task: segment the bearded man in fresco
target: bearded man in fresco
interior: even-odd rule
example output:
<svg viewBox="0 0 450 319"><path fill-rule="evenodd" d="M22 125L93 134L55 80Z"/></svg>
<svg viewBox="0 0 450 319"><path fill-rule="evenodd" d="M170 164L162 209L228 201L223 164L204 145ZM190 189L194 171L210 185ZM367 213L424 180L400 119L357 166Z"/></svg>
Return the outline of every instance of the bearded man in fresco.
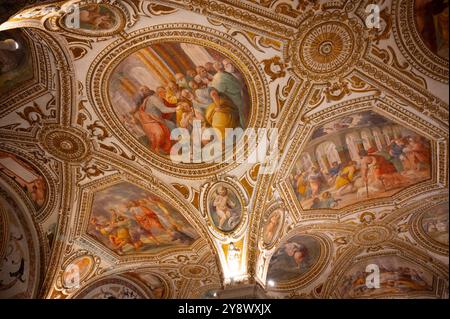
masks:
<svg viewBox="0 0 450 319"><path fill-rule="evenodd" d="M367 186L372 178L372 182L377 182L381 184L383 191L387 191L388 188L393 186L402 184L406 179L398 173L394 165L383 156L376 153L376 150L373 148L369 148L369 150L362 150L358 153L361 157L361 174Z"/></svg>
<svg viewBox="0 0 450 319"><path fill-rule="evenodd" d="M143 97L143 102L133 113L133 115L138 114L138 119L146 136L147 136L151 150L156 151L154 152L169 154L172 144L170 139L171 131L172 129L176 128L174 123L163 118L164 113L176 113L176 108L167 107L159 96L155 94L155 91L151 90L148 87L144 86L140 90Z"/></svg>

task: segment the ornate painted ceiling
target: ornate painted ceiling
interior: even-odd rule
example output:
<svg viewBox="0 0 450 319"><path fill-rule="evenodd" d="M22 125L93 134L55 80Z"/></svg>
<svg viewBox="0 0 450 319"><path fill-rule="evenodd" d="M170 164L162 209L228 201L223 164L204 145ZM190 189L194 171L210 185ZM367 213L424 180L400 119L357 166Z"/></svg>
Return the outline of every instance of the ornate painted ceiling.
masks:
<svg viewBox="0 0 450 319"><path fill-rule="evenodd" d="M2 3L2 14L9 17L0 27L0 298L193 298L262 297L283 298L448 298L448 1L436 0L242 0L129 0L32 2L17 8ZM278 133L275 145L280 150L273 170L268 171L265 163L239 160L245 150L236 146L228 159L208 161L201 157L187 163L173 158L170 134L176 128L194 132L196 123L214 130L219 141L227 137L226 128L258 129L269 128ZM379 275L379 288L368 288L365 279L375 266ZM178 141L183 147L192 143L189 136ZM201 135L196 143L204 147L209 140Z"/></svg>

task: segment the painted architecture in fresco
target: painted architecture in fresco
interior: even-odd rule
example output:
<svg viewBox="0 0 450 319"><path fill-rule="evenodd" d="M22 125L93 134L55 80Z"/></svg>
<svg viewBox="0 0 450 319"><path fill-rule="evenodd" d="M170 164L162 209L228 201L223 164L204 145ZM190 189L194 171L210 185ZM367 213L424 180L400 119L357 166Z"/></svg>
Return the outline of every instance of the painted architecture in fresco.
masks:
<svg viewBox="0 0 450 319"><path fill-rule="evenodd" d="M13 30L0 33L0 94L6 93L22 83L32 79L34 73L31 52L27 41L22 31L17 31Z"/></svg>
<svg viewBox="0 0 450 319"><path fill-rule="evenodd" d="M320 256L320 249L321 249L319 241L315 237L304 235L296 235L279 246L273 255L270 261L267 276L268 280L281 281L291 281L299 278L308 272L317 262Z"/></svg>
<svg viewBox="0 0 450 319"><path fill-rule="evenodd" d="M112 75L109 85L110 101L120 119L130 133L151 150L159 154L169 155L172 145L178 141L171 141L170 136L173 129L182 128L192 132L194 121L199 121L202 127L210 127L215 129L217 139L224 140L226 128L246 128L249 115L249 99L247 87L242 74L231 61L215 50L197 45L187 43L169 42L165 42L149 46L134 53L121 62ZM210 142L212 138L201 141L205 145Z"/></svg>
<svg viewBox="0 0 450 319"><path fill-rule="evenodd" d="M41 174L34 168L31 165L20 159L16 156L9 153L0 151L0 171L1 171L17 183L23 190L34 204L36 209L40 209L45 204L47 196L47 185Z"/></svg>
<svg viewBox="0 0 450 319"><path fill-rule="evenodd" d="M208 199L209 207L209 213L215 227L221 231L225 232L229 232L234 230L239 224L242 218L242 206L240 201L234 190L224 184L219 184L211 193Z"/></svg>
<svg viewBox="0 0 450 319"><path fill-rule="evenodd" d="M449 15L448 0L415 0L415 19L417 29L427 47L433 52L443 58L448 59L449 55Z"/></svg>
<svg viewBox="0 0 450 319"><path fill-rule="evenodd" d="M370 199L390 196L401 190L431 177L431 146L428 140L372 111L365 111L354 115L340 118L322 126L315 130L295 166L291 176L291 182L297 197L304 209L335 209Z"/></svg>
<svg viewBox="0 0 450 319"><path fill-rule="evenodd" d="M398 295L428 292L432 290L433 278L429 273L417 265L406 261L396 256L384 256L386 257L375 258L371 259L352 267L348 274L343 277L342 283L339 288L339 292L343 298L371 298L379 296L393 296ZM367 273L365 271L368 264L373 264L378 266L380 270L380 288L375 289L367 287L366 282Z"/></svg>
<svg viewBox="0 0 450 319"><path fill-rule="evenodd" d="M164 201L144 190L130 183L124 182L110 187L95 194L92 206L92 213L88 233L118 254L124 254L152 252L159 249L172 247L176 245L189 246L197 239L198 235L181 214Z"/></svg>

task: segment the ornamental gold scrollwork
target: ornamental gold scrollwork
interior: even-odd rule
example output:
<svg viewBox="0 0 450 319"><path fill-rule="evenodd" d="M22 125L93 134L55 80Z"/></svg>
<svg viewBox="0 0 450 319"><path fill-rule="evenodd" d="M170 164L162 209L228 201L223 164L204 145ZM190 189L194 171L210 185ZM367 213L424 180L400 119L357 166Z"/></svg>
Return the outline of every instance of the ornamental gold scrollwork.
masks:
<svg viewBox="0 0 450 319"><path fill-rule="evenodd" d="M415 1L405 0L393 0L392 5L392 11L395 18L393 25L393 33L395 37L395 40L403 55L407 60L410 63L424 74L438 81L448 84L449 70L449 63L448 59L441 58L426 47L419 34L416 27L414 7Z"/></svg>
<svg viewBox="0 0 450 319"><path fill-rule="evenodd" d="M366 28L359 19L346 17L344 13L336 11L334 12L326 12L318 14L305 21L302 27L285 51L284 56L286 61L291 61L294 73L301 79L306 78L318 82L326 82L345 75L350 72L365 53L366 49L370 44Z"/></svg>
<svg viewBox="0 0 450 319"><path fill-rule="evenodd" d="M48 153L65 162L72 163L80 163L86 160L91 155L91 148L89 140L86 133L74 128L70 128L51 125L47 125L39 133L38 140L40 141L41 145Z"/></svg>

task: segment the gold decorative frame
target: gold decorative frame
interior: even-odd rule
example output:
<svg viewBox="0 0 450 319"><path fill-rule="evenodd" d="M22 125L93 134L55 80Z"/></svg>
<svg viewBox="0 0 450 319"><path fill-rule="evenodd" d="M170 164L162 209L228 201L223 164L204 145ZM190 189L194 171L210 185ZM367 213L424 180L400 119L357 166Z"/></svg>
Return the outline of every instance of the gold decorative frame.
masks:
<svg viewBox="0 0 450 319"><path fill-rule="evenodd" d="M422 224L423 215L433 210L433 208L446 203L448 204L448 196L447 199L443 199L432 202L421 208L414 211L413 216L409 224L410 230L413 237L419 244L425 248L438 254L448 256L449 254L449 246L442 243L436 241L429 236L423 229Z"/></svg>
<svg viewBox="0 0 450 319"><path fill-rule="evenodd" d="M100 100L102 73L141 41L150 43L201 34L199 41L208 41L212 44L231 43L222 49L231 52L235 62L244 63L242 57L254 49L260 53L246 57L255 73L246 74L255 84L250 96L258 102L252 110L265 126L279 127L286 156L279 171L272 179L247 170L245 178L239 175L232 181L248 200L247 224L240 233L229 234L245 241L250 279L260 280L255 274L256 261L263 261L261 268L268 264L271 252L288 234L313 232L333 241L328 265L308 283L273 291L282 295L295 291L294 295L327 298L333 297L328 284L347 264L382 246L397 249L396 254L408 253L410 259L419 258L437 273L444 273L443 255L448 255L448 247L427 247L434 244L417 228L426 203L433 207L436 194L448 195L448 104L439 92L426 88L435 80L448 84L448 67L439 66L439 58L430 52L416 32L410 12L401 8L412 8L413 0L394 0L389 15L394 21L392 38L389 32L377 48L373 37L363 57L356 64L350 63L344 81L354 74L370 88L384 92L377 98L366 96L351 100L346 96L332 101L346 101L316 112L321 106L309 103L315 97L326 99L326 90L297 74L285 59L287 76L270 84L271 101L266 77L270 82L270 74L261 73L260 60L267 53L283 55L309 29L302 29L321 9L364 20L366 1L340 0L323 4L319 9L307 5L304 10L276 1L266 4L247 1L125 0L105 0L125 12L126 21L123 31L114 35L97 34L98 38L65 32L62 28L49 29L50 23L38 19L8 22L7 27L25 27L43 54L38 56L41 76L47 76L46 81L41 83L42 91L33 92L28 89L0 108L0 116L11 113L45 92L43 85L56 89L56 117L48 123L62 122L61 127L84 128L93 122L75 122L87 113L89 118L105 125L108 136L104 141L92 134L92 156L72 165L60 159L40 157L37 131L42 128L41 122L24 134L4 129L3 146L13 149L14 154L27 154L55 190L48 212L39 213L38 235L48 217L58 216L58 229L51 259L41 264L41 274L47 273L41 288L41 297L63 296L55 285L60 272L77 251L82 250L102 262L85 280L86 288L101 279L123 277L137 285L142 284L126 275L126 271L151 271L171 285L170 298L192 296L207 289L221 289L223 278L219 261L215 231L202 209L203 202L200 197L206 187L197 188L203 179L229 172L236 166L223 164L175 166L136 144L128 143L133 136L122 138L121 124L108 106L92 99ZM304 210L289 194L289 185L282 180L291 172L285 169L295 162L297 148L305 146L299 140L307 138L317 124L363 109L374 109L429 138L433 145L432 179L400 191L393 196L352 204L339 210ZM80 232L89 212L89 192L108 183L130 179L179 208L182 215L191 217L202 239L183 250L170 250L152 255L137 254L118 256L99 246ZM283 225L275 242L265 250L261 244L261 231L279 192L286 205L284 217L286 223L292 219L292 225ZM199 22L210 27L185 24L152 25L163 18L149 9L152 4L169 5L194 17L198 12ZM76 63L88 62L92 57L97 74L81 72L76 80L69 49L78 45L90 53ZM25 196L5 183L5 189L20 202L21 211L32 204ZM376 248L355 237L378 231L380 235ZM210 270L205 279L194 278L187 272L197 264ZM448 279L436 283L436 295L448 296ZM127 33L139 18L139 27L148 22L152 27ZM373 224L363 225L361 211L373 215ZM99 79L99 89L95 93L89 83L90 79ZM384 44L395 47L391 62ZM98 169L96 175L82 174L92 168ZM227 242L231 239L217 232L217 237ZM85 102L86 90L90 91L90 103ZM99 48L104 48L103 55L95 59ZM276 110L270 117L269 101ZM377 225L389 225L389 233ZM84 110L75 105L82 99ZM44 33L33 27L48 29ZM153 167L158 179L152 176ZM425 75L432 79L426 83ZM0 241L2 228L0 215ZM64 183L57 183L58 176ZM169 184L162 184L166 177ZM0 188L0 196L6 193Z"/></svg>
<svg viewBox="0 0 450 319"><path fill-rule="evenodd" d="M448 84L449 70L449 61L442 58L433 53L431 50L427 48L417 31L414 15L414 0L393 0L392 5L392 9L395 22L393 25L393 33L398 46L408 62L423 73L438 81Z"/></svg>
<svg viewBox="0 0 450 319"><path fill-rule="evenodd" d="M249 202L247 193L240 183L232 177L227 176L217 180L208 182L202 186L200 196L200 208L202 216L207 218L207 225L212 235L220 241L225 242L229 239L238 239L243 233L248 222L248 214L247 207ZM241 206L241 218L239 224L232 230L227 232L219 229L214 225L210 212L209 205L209 200L212 192L220 185L225 185L227 187L232 189L240 202Z"/></svg>
<svg viewBox="0 0 450 319"><path fill-rule="evenodd" d="M53 125L49 124L42 127L37 136L41 146L45 150L51 155L60 160L66 163L79 164L85 162L92 156L91 141L86 132L74 127L66 127L58 125Z"/></svg>
<svg viewBox="0 0 450 319"><path fill-rule="evenodd" d="M83 276L79 278L80 282L80 286L87 282L92 275L96 268L98 268L101 259L95 257L91 254L85 250L78 250L71 256L64 261L61 266L61 270L56 280L56 287L60 289L65 293L69 294L74 291L78 289L77 287L70 288L65 286L64 277L65 272L67 267L71 264L76 260L80 258L84 258L86 257L90 259L91 263L88 270Z"/></svg>
<svg viewBox="0 0 450 319"><path fill-rule="evenodd" d="M285 60L291 62L294 73L300 80L307 79L312 82L325 83L338 77L343 77L352 71L357 63L366 53L370 44L367 30L360 19L356 17L350 17L345 13L338 11L326 11L322 13L316 13L303 21L299 31L294 38L284 50L283 55ZM330 52L324 57L320 57L322 45L326 43L330 43ZM332 42L336 40L337 33L341 38L337 42L341 42L337 49L333 49ZM334 36L330 29L340 29ZM308 57L304 49L308 49L310 57ZM347 56L340 62L338 58L342 59L343 54ZM312 61L314 59L323 60L320 62ZM313 66L314 62L322 67ZM319 70L325 67L330 70ZM344 43L350 44L348 48ZM316 71L310 69L316 67ZM349 50L344 53L344 49Z"/></svg>
<svg viewBox="0 0 450 319"><path fill-rule="evenodd" d="M442 172L446 168L445 160L446 148L441 146L441 139L448 136L448 133L433 125L424 121L416 115L400 107L391 101L374 97L370 101L364 102L355 102L352 104L342 105L338 104L316 113L305 119L307 124L295 135L293 143L280 169L281 172L289 172L287 176L285 175L279 185L282 196L288 207L288 209L298 213L307 214L315 214L320 213L331 217L335 214L343 215L373 206L388 203L403 201L419 194L445 187L447 183ZM328 209L312 210L305 210L298 201L288 180L293 166L307 144L311 135L315 128L335 119L338 114L339 118L352 113L371 110L425 137L430 140L432 150L432 154L437 154L431 159L432 163L431 178L410 186L405 189L399 191L393 195L385 197L375 198L368 201L353 203L337 210Z"/></svg>
<svg viewBox="0 0 450 319"><path fill-rule="evenodd" d="M275 287L267 287L268 291L277 292L288 291L294 289L299 289L309 285L320 276L329 264L333 251L333 246L331 240L325 235L309 230L297 228L285 235L278 245L280 245L292 238L299 235L311 237L318 241L320 248L320 254L315 264L305 273L298 278L280 282L277 282ZM264 272L267 276L269 266L273 255L277 250L275 248L271 255L267 259Z"/></svg>
<svg viewBox="0 0 450 319"><path fill-rule="evenodd" d="M282 202L276 202L269 206L262 220L260 231L261 245L263 249L267 250L271 250L275 245L278 245L283 235L283 229L285 225L286 217L287 212L285 207ZM281 210L280 223L278 226L270 243L266 244L264 241L263 234L264 228L266 224L277 210Z"/></svg>
<svg viewBox="0 0 450 319"><path fill-rule="evenodd" d="M182 200L173 195L169 189L155 178L145 181L125 173L120 174L116 174L99 179L81 186L79 203L77 208L80 212L77 218L76 227L74 235L79 243L94 251L104 251L104 257L108 260L126 262L131 260L135 261L139 260L143 261L160 260L166 257L177 253L179 254L190 250L199 251L203 246L208 245L209 238L198 216L186 213L187 208L187 204ZM118 254L87 234L88 225L95 193L123 182L128 182L144 190L157 195L173 207L178 207L178 211L197 232L200 237L189 246L162 248L164 249L153 252L120 255ZM213 247L211 241L210 246Z"/></svg>
<svg viewBox="0 0 450 319"><path fill-rule="evenodd" d="M73 29L66 26L64 21L67 15L67 13L59 17L52 17L47 21L50 25L50 29L55 29L60 28L64 32L71 33L88 37L105 37L112 36L121 32L124 30L126 23L125 13L120 9L121 5L111 5L107 3L100 3L94 0L89 0L87 1L81 1L78 3L80 10L85 6L96 4L106 7L112 12L114 13L116 19L118 20L115 26L110 30L103 30L99 31L82 29Z"/></svg>
<svg viewBox="0 0 450 319"><path fill-rule="evenodd" d="M268 86L261 67L250 51L243 45L228 35L207 27L191 24L163 24L139 30L130 34L126 40L119 40L110 45L95 59L88 72L86 87L90 87L88 94L89 100L97 109L100 116L112 132L117 132L116 136L127 145L139 156L169 175L177 176L192 179L199 179L211 174L216 174L225 170L230 170L238 165L235 160L231 162L194 164L170 163L169 159L152 152L131 135L120 121L109 101L109 92L107 82L117 65L130 54L155 43L170 42L184 42L212 48L230 59L244 75L250 96L251 112L248 128L254 128L265 127L268 120L268 113L267 106ZM235 150L238 155L240 150Z"/></svg>

